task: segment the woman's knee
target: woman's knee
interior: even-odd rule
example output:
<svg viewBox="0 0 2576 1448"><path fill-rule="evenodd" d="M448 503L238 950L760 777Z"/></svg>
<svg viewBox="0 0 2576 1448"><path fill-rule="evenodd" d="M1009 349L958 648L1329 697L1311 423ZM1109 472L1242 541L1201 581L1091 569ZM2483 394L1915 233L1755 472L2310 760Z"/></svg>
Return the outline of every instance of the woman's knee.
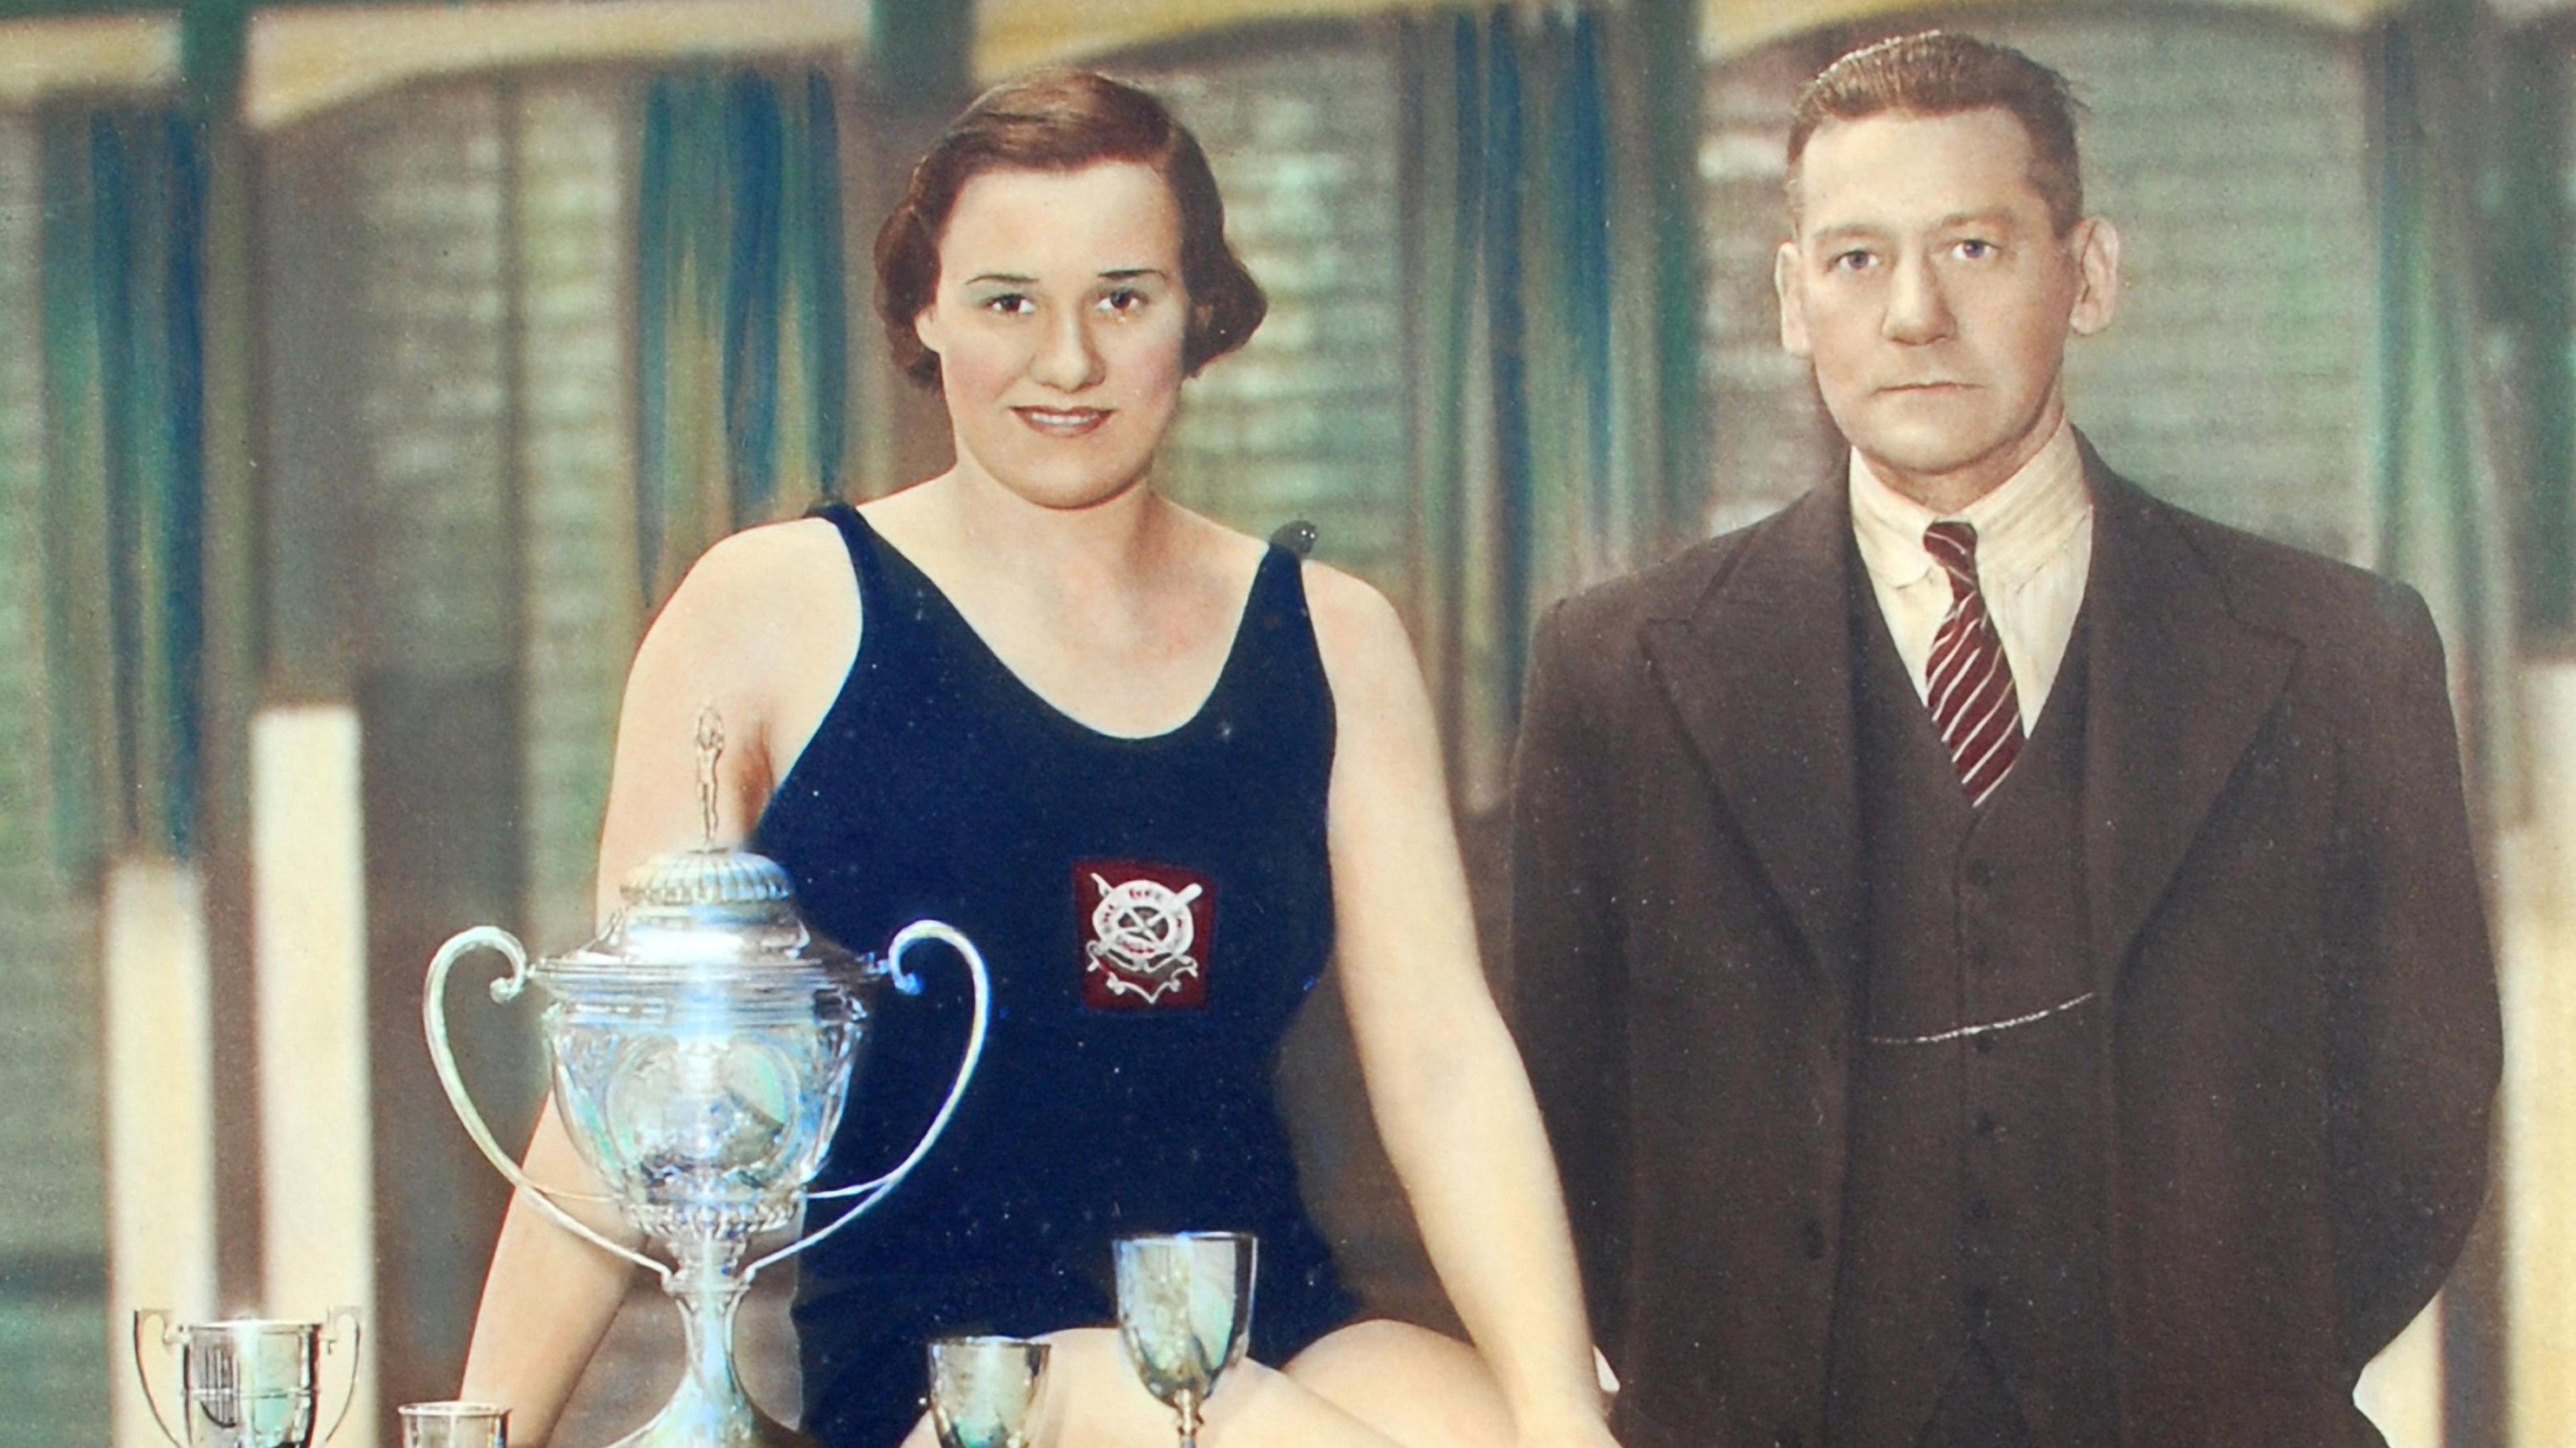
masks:
<svg viewBox="0 0 2576 1448"><path fill-rule="evenodd" d="M1513 1430L1508 1410L1481 1356L1470 1345L1427 1328L1374 1318L1337 1330L1302 1351L1283 1371L1293 1382L1409 1448L1469 1448L1510 1443Z"/></svg>

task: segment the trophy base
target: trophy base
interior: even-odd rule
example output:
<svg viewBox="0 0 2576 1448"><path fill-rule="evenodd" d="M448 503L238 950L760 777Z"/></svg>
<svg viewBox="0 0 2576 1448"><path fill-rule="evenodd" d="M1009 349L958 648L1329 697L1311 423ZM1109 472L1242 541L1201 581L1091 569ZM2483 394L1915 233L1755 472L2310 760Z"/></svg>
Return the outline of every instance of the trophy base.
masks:
<svg viewBox="0 0 2576 1448"><path fill-rule="evenodd" d="M641 1428L611 1444L609 1448L821 1448L816 1440L769 1417L746 1399L736 1399L737 1411L702 1411L719 1405L701 1403L694 1405L674 1401Z"/></svg>

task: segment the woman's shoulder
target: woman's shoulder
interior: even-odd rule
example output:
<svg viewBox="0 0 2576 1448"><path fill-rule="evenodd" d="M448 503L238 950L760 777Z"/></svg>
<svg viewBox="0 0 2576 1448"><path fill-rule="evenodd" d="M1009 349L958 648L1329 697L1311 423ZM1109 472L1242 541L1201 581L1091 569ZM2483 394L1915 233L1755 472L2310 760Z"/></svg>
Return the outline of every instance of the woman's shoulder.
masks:
<svg viewBox="0 0 2576 1448"><path fill-rule="evenodd" d="M743 627L777 628L799 621L810 625L818 607L824 615L855 609L856 592L846 548L838 528L826 518L802 518L751 527L717 541L692 565L661 610L654 628L738 638Z"/></svg>
<svg viewBox="0 0 2576 1448"><path fill-rule="evenodd" d="M713 601L753 602L767 595L848 585L850 570L846 545L839 527L827 517L809 516L751 526L726 536L710 546L690 568L680 590L696 590Z"/></svg>
<svg viewBox="0 0 2576 1448"><path fill-rule="evenodd" d="M638 652L635 683L698 689L763 718L808 712L817 691L834 691L855 652L860 620L857 589L840 532L828 519L806 518L756 526L728 536L705 551L663 605Z"/></svg>
<svg viewBox="0 0 2576 1448"><path fill-rule="evenodd" d="M1391 666L1413 667L1413 647L1401 616L1391 601L1374 585L1337 567L1309 558L1301 563L1301 576L1318 648L1330 676L1369 671Z"/></svg>
<svg viewBox="0 0 2576 1448"><path fill-rule="evenodd" d="M793 762L839 692L856 652L860 628L859 594L839 529L827 519L806 518L754 526L721 539L703 553L665 602L640 647L627 685L626 718L642 733L666 734L685 727L701 708L714 707L747 750L738 755L750 792L745 821Z"/></svg>

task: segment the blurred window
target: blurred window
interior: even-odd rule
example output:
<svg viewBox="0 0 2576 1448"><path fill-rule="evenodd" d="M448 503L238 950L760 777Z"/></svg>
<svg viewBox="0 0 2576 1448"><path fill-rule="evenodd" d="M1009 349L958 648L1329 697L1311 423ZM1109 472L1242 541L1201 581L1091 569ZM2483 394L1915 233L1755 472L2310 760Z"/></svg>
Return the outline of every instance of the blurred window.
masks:
<svg viewBox="0 0 2576 1448"><path fill-rule="evenodd" d="M1158 483L1175 499L1260 537L1297 518L1319 525L1318 556L1369 580L1403 606L1412 600L1415 541L1405 346L1404 225L1398 180L1406 121L1395 49L1383 29L1336 27L1270 44L1231 44L1202 55L1152 56L1108 67L1164 96L1205 147L1226 201L1229 238L1271 300L1268 318L1241 353L1216 361L1191 384L1180 423L1162 453Z"/></svg>

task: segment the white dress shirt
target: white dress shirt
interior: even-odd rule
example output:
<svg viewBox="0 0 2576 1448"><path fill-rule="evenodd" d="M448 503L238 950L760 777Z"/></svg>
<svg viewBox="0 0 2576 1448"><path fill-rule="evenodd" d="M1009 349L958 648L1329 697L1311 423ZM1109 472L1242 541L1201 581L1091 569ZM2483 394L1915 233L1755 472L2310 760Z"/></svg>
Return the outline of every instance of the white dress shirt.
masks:
<svg viewBox="0 0 2576 1448"><path fill-rule="evenodd" d="M1856 541L1882 615L1919 696L1928 698L1928 663L1936 632L1953 599L1948 575L1922 544L1926 527L1949 516L1976 528L1978 581L2014 679L2024 733L2033 732L2064 658L2090 570L2093 509L2071 424L2062 420L2048 442L2010 478L1954 515L1937 514L1882 482L1855 449L1850 458L1849 490Z"/></svg>

